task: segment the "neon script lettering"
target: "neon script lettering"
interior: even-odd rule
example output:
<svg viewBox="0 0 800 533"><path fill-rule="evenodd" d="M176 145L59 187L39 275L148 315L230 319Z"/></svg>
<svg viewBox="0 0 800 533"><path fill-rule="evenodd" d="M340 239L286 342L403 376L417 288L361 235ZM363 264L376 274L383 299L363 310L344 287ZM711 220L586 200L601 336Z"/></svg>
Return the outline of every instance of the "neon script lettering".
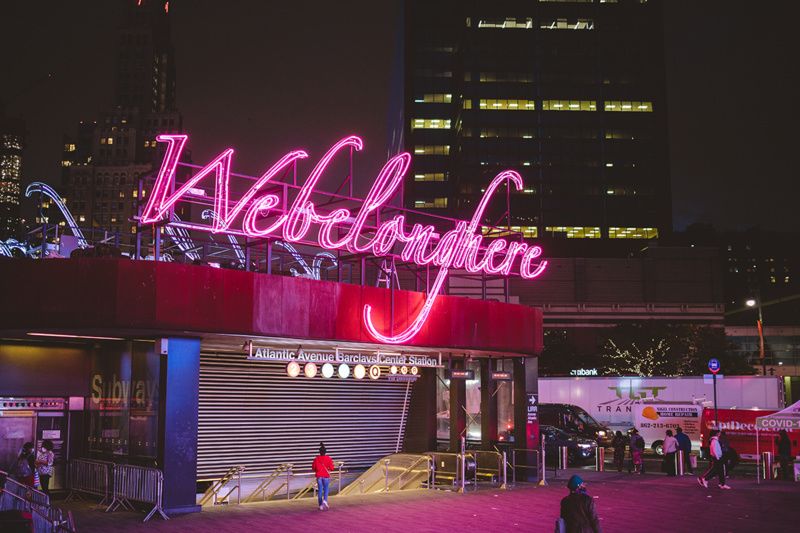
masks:
<svg viewBox="0 0 800 533"><path fill-rule="evenodd" d="M303 241L315 224L318 245L328 250L345 249L351 252L384 256L398 249L401 260L440 268L421 310L412 322L398 334L384 334L376 327L372 307L365 304L362 315L366 329L373 338L384 343L397 344L408 342L421 330L451 269L463 269L469 272L509 276L517 263L520 276L526 279L537 278L545 269L548 261L540 259L542 252L540 247L500 238L494 239L483 249L480 225L485 211L496 189L505 182L519 190L524 186L521 176L512 170L501 172L490 182L470 221L461 221L451 230L440 236L432 225L414 224L409 228L403 215L382 221L375 227L365 227L368 219L392 198L399 188L411 162L410 154L402 153L390 159L381 170L356 214L344 207L323 213L310 199L316 185L333 158L344 149L361 150L364 142L356 136L346 137L335 144L316 165L290 206L281 206L282 199L274 194L262 192L266 185L297 162L308 157L306 152L299 150L289 152L265 172L238 201L229 200L229 186L233 149L226 149L170 195L179 159L188 139L187 135L158 135L157 141L167 143L165 156L141 218L141 223L155 223L168 217L172 207L209 175L215 176L214 217L211 226L186 222L178 223L183 227L201 231L239 235L257 238L280 238L289 243ZM343 226L348 229L344 237L338 232Z"/></svg>

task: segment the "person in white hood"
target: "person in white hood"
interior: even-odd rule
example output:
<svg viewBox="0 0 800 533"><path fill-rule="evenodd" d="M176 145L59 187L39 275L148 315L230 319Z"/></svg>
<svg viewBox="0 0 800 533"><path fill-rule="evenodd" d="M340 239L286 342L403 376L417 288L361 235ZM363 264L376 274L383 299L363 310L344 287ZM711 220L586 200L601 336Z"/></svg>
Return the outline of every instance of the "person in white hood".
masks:
<svg viewBox="0 0 800 533"><path fill-rule="evenodd" d="M718 476L720 489L730 489L731 487L726 484L724 463L722 459L723 455L722 448L719 442L719 430L712 430L710 434L709 450L711 458L711 464L708 470L702 475L698 477L698 483L706 489L708 486L708 480Z"/></svg>

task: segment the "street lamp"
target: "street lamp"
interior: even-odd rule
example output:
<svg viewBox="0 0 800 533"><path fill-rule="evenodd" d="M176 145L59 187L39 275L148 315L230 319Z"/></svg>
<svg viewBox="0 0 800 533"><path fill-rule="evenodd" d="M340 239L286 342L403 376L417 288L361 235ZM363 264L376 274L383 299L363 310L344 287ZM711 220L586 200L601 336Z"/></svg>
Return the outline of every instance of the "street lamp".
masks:
<svg viewBox="0 0 800 533"><path fill-rule="evenodd" d="M763 321L761 301L760 298L750 298L745 301L746 307L752 307L757 306L758 313L757 326L757 330L759 337L759 352L762 365L762 372L765 377L767 373L766 370L765 347L763 328Z"/></svg>

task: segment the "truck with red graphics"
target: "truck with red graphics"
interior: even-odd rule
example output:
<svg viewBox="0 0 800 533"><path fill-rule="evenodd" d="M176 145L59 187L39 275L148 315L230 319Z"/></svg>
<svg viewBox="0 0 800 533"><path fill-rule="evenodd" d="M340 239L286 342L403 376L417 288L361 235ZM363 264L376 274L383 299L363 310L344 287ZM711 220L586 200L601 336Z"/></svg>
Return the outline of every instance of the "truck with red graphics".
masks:
<svg viewBox="0 0 800 533"><path fill-rule="evenodd" d="M711 429L718 429L726 432L730 445L742 458L755 460L757 452L755 423L757 417L767 416L777 411L775 410L745 409L718 409L715 420L715 411L712 407L703 409L701 435L704 448L708 446L709 436ZM768 451L775 453L775 440L778 435L778 430L760 430L758 432L759 448L761 452Z"/></svg>

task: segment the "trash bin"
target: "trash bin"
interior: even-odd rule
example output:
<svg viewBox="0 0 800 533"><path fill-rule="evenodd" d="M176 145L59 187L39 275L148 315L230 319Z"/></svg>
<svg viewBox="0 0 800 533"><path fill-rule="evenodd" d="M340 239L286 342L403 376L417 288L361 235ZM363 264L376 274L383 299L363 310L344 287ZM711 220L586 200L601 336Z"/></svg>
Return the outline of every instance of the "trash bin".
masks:
<svg viewBox="0 0 800 533"><path fill-rule="evenodd" d="M769 480L774 479L773 472L773 456L772 452L766 451L762 453L762 479Z"/></svg>

